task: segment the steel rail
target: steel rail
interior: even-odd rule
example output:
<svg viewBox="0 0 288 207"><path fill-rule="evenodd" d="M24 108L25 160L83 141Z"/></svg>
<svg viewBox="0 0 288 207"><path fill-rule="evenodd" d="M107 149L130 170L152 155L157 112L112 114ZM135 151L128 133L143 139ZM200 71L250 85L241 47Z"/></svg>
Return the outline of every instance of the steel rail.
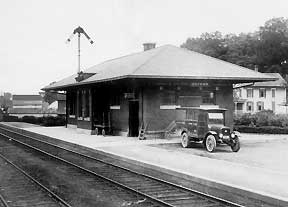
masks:
<svg viewBox="0 0 288 207"><path fill-rule="evenodd" d="M37 148L28 144L22 142L4 134L0 133L0 135L5 137L11 141L13 141L39 152L40 152L55 159L60 161L77 168L82 170L83 171L84 171L100 178L116 185L133 192L137 194L147 198L162 205L170 207L174 207L174 206L170 204L156 198L152 197L149 195L135 189L129 187L111 179L96 173L92 171L75 164L69 161L63 159L54 155ZM1 153L0 155L1 157Z"/></svg>
<svg viewBox="0 0 288 207"><path fill-rule="evenodd" d="M0 193L0 199L1 203L5 206L3 207L9 207L8 203L6 201L2 195Z"/></svg>
<svg viewBox="0 0 288 207"><path fill-rule="evenodd" d="M35 179L33 177L26 173L26 172L16 165L6 157L0 153L0 157L23 174L29 179L35 183L35 184L39 186L43 189L52 197L62 204L67 207L73 207L57 195L50 190ZM7 206L9 206L8 203Z"/></svg>
<svg viewBox="0 0 288 207"><path fill-rule="evenodd" d="M2 129L18 135L20 136L24 136L25 137L51 146L57 148L70 152L89 159L95 160L95 161L103 163L129 172L134 174L148 178L158 182L166 184L177 188L188 192L198 194L196 195L202 196L206 198L214 200L226 205L236 207L244 207L244 206L224 199L211 195L192 189L173 183L162 179L157 178L152 176L137 172L121 166L115 164L109 163L91 156L80 153L73 150L72 150L50 143L46 141L40 140L34 137L16 132L1 126L0 125L0 129ZM138 192L141 194L143 193L133 189L131 190ZM100 176L110 180L112 180L101 175ZM147 195L150 199L151 196L145 194L143 195ZM167 203L169 207L174 205L171 205ZM124 186L130 188L128 189L132 189L129 187L124 185ZM112 182L117 182L118 184L117 180ZM155 199L153 196L151 199ZM161 204L163 201L160 200ZM96 172L90 171L94 173Z"/></svg>

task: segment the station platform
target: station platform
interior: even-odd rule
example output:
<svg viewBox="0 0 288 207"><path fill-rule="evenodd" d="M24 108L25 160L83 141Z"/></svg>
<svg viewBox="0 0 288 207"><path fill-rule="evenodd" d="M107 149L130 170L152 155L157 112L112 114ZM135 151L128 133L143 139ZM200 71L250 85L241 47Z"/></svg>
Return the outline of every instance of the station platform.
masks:
<svg viewBox="0 0 288 207"><path fill-rule="evenodd" d="M41 127L33 125L21 123L2 123L12 126L79 145L87 147L103 152L122 157L122 158L149 166L161 171L170 173L172 175L183 176L191 178L195 182L204 183L208 186L223 188L223 185L230 193L236 192L248 197L250 196L271 202L271 198L276 206L285 206L288 202L288 167L287 163L288 157L288 142L287 135L259 135L243 134L240 138L242 147L238 153L232 152L229 146L222 147L214 153L209 153L200 147L184 149L180 147L180 138L139 140L137 138L116 136L104 136L88 135L77 132L77 130L63 127ZM273 152L276 154L274 157Z"/></svg>

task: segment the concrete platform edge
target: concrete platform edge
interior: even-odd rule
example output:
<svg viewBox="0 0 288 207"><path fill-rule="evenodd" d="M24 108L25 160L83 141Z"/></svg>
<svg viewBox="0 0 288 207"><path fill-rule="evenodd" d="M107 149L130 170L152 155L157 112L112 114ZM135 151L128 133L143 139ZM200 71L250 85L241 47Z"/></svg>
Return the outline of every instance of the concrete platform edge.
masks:
<svg viewBox="0 0 288 207"><path fill-rule="evenodd" d="M106 155L114 158L120 160L127 162L131 164L136 164L140 166L154 170L171 175L171 176L175 176L182 179L190 180L193 182L210 187L216 188L234 194L242 195L250 198L263 201L272 205L280 206L284 206L287 207L288 205L288 199L286 198L278 198L272 195L268 195L263 192L252 192L251 190L238 186L232 186L225 183L222 183L205 178L194 175L191 175L175 171L175 170L170 169L163 166L156 166L149 163L136 160L124 156L120 156L116 154L102 150L96 149L92 149L100 153L104 153Z"/></svg>

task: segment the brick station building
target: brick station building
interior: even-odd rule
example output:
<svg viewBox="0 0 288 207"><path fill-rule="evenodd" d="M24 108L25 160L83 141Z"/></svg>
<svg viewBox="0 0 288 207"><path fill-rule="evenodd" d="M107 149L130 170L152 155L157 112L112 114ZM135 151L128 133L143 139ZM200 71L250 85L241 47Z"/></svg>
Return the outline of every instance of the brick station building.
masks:
<svg viewBox="0 0 288 207"><path fill-rule="evenodd" d="M106 61L100 64L87 69L83 72L71 76L43 88L43 90L65 91L67 96L66 106L67 126L94 133L98 130L109 132L115 135L134 136L138 136L140 127L145 128L145 133L150 134L167 131L171 123L179 117L179 111L175 108L182 107L213 105L213 107L227 108L226 119L226 125L233 127L233 111L234 109L232 84L274 80L274 79L264 74L217 59L171 45L167 45L155 48L155 44L149 43L143 45L145 51Z"/></svg>

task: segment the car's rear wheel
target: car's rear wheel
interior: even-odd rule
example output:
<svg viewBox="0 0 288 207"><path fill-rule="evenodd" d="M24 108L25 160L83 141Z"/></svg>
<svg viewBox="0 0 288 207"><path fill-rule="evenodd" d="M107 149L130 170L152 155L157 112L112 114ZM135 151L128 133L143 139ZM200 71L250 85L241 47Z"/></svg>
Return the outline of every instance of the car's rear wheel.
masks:
<svg viewBox="0 0 288 207"><path fill-rule="evenodd" d="M206 149L208 152L213 152L216 148L216 144L217 146L216 141L216 139L214 135L208 135L204 140L204 142Z"/></svg>
<svg viewBox="0 0 288 207"><path fill-rule="evenodd" d="M234 152L238 152L240 149L240 142L238 137L236 136L233 141L232 145L231 146L232 151Z"/></svg>
<svg viewBox="0 0 288 207"><path fill-rule="evenodd" d="M187 148L190 146L190 142L188 134L185 132L183 132L181 136L181 141L182 147Z"/></svg>

